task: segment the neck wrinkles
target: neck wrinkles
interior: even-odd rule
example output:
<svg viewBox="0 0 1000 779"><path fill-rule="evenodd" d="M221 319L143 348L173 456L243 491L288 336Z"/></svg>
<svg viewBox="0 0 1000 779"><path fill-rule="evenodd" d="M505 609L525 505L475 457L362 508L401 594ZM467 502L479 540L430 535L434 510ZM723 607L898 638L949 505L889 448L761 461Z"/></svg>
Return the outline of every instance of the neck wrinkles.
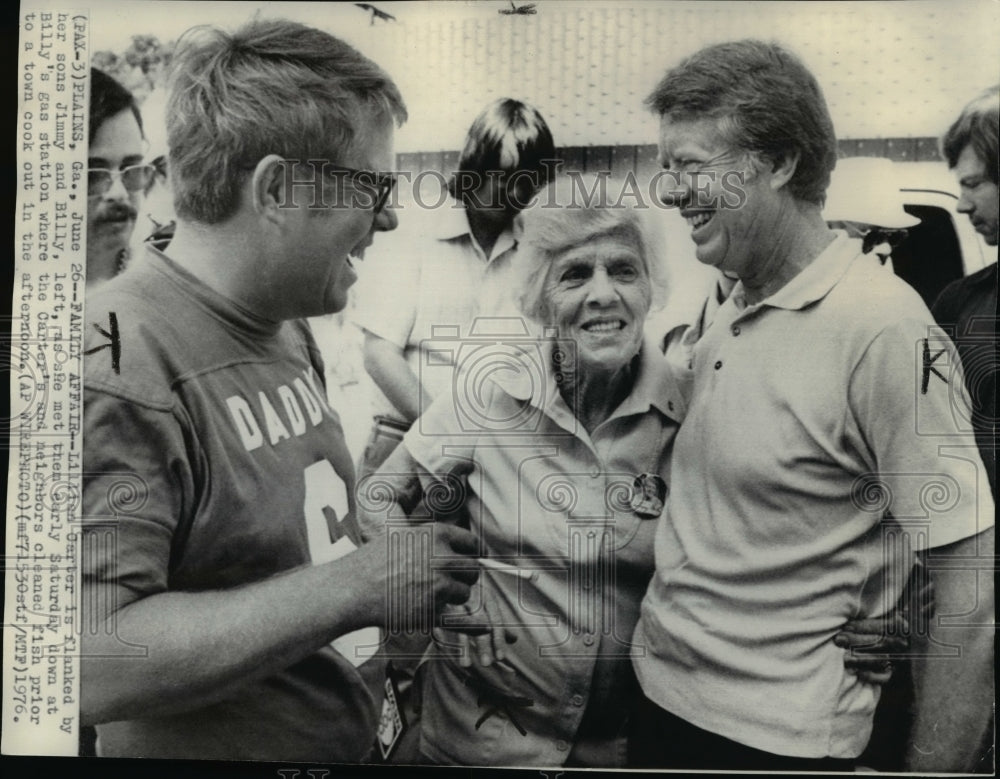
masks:
<svg viewBox="0 0 1000 779"><path fill-rule="evenodd" d="M560 394L569 409L590 433L610 417L630 393L634 386L638 371L638 353L628 363L617 369L604 371L599 369L589 368L573 372L564 371L558 366L553 366L554 373L563 377L557 385Z"/></svg>
<svg viewBox="0 0 1000 779"><path fill-rule="evenodd" d="M741 277L747 302L751 306L773 295L813 262L836 237L817 213L817 218L803 221L801 216L784 221L775 232L775 240L769 244L758 260L752 263L753 273Z"/></svg>

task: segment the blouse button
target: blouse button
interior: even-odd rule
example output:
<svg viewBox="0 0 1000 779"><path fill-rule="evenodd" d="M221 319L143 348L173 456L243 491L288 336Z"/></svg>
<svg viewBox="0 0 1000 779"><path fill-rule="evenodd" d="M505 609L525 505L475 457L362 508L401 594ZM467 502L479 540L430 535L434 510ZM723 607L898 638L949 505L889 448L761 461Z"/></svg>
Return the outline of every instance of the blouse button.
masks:
<svg viewBox="0 0 1000 779"><path fill-rule="evenodd" d="M735 337L736 336L740 335L741 330L739 326L738 325L734 325L732 329L732 333Z"/></svg>
<svg viewBox="0 0 1000 779"><path fill-rule="evenodd" d="M720 370L723 364L721 360L716 362L714 366L715 370Z"/></svg>

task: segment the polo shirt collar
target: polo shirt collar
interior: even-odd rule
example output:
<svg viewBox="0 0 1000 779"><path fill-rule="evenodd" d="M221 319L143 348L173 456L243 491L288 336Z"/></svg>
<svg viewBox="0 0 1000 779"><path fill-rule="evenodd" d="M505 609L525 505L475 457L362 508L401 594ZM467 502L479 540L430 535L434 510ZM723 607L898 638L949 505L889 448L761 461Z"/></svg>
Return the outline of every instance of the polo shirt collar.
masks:
<svg viewBox="0 0 1000 779"><path fill-rule="evenodd" d="M681 387L670 366L658 348L653 338L647 335L643 340L638 357L638 369L632 391L607 420L626 416L642 414L654 407L663 415L679 423L683 420L687 407ZM544 382L537 382L537 373L533 371L497 371L491 378L499 388L515 399L528 403L541 410L558 423L568 410L559 394L552 366L552 354L559 341L548 340L540 343L539 353L545 373Z"/></svg>
<svg viewBox="0 0 1000 779"><path fill-rule="evenodd" d="M638 369L633 390L611 416L612 419L617 417L644 413L654 406L665 416L679 422L683 420L686 410L686 404L679 383L670 366L653 339L647 336L643 341L639 354Z"/></svg>
<svg viewBox="0 0 1000 779"><path fill-rule="evenodd" d="M463 203L449 196L442 208L436 210L438 218L432 229L433 237L441 241L449 241L467 237L470 242L474 240L471 231L468 220L467 211ZM516 246L521 234L520 221L515 219L510 227L505 228L498 237L493 249L491 259L496 257Z"/></svg>
<svg viewBox="0 0 1000 779"><path fill-rule="evenodd" d="M862 253L860 240L849 238L846 233L834 231L835 238L811 263L777 291L759 303L759 307L767 306L792 310L799 310L825 297L842 277L852 262ZM741 310L746 308L744 287L741 280L733 290L732 296L734 301Z"/></svg>

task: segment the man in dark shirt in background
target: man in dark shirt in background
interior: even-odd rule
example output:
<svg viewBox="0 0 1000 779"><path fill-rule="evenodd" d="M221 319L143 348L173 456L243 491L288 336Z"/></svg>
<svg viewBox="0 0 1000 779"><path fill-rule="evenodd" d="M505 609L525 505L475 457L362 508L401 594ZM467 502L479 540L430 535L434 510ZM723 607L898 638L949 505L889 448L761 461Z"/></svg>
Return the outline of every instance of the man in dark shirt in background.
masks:
<svg viewBox="0 0 1000 779"><path fill-rule="evenodd" d="M948 285L937 298L932 310L937 322L950 331L958 349L972 406L972 422L978 447L985 465L992 494L996 495L996 374L998 362L997 349L997 263L993 262L984 269ZM984 91L968 104L941 140L942 154L957 177L960 189L957 211L968 215L973 225L989 246L997 246L1000 229L1000 192L998 188L998 137L1000 126L1000 84Z"/></svg>

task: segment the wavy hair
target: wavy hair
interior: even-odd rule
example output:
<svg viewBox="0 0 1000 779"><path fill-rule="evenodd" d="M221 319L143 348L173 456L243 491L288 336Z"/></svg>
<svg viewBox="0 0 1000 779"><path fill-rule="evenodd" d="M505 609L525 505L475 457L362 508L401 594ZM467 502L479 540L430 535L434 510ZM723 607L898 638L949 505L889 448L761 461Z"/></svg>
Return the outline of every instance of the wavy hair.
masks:
<svg viewBox="0 0 1000 779"><path fill-rule="evenodd" d="M547 183L551 178L556 152L552 134L544 119L536 108L513 98L501 98L488 105L473 122L467 135L456 172L449 180L448 190L452 197L461 200L466 186L464 182L482 182L489 172L513 173L523 171L538 177L536 190Z"/></svg>
<svg viewBox="0 0 1000 779"><path fill-rule="evenodd" d="M797 167L786 187L799 200L822 206L837 156L837 143L829 110L817 81L797 57L777 44L748 39L709 46L695 53L668 71L646 100L646 106L660 115L681 120L714 119L722 136L733 148L757 154L773 163L781 162L791 155L798 155Z"/></svg>
<svg viewBox="0 0 1000 779"><path fill-rule="evenodd" d="M180 39L172 64L167 112L167 133L175 210L180 217L208 224L223 222L237 210L241 183L263 157L272 153L294 160L340 160L369 123L391 118L401 125L408 115L397 86L381 68L342 41L320 30L286 20L254 20L232 33L208 26L196 27Z"/></svg>
<svg viewBox="0 0 1000 779"><path fill-rule="evenodd" d="M666 299L669 283L662 213L637 199L622 194L629 191L627 183L604 175L575 173L558 176L543 189L520 215L523 231L511 267L515 300L523 315L545 325L549 313L544 289L549 270L555 261L566 252L605 236L619 237L629 243L638 251L650 280L651 297L650 310L661 307Z"/></svg>
<svg viewBox="0 0 1000 779"><path fill-rule="evenodd" d="M965 107L960 115L941 139L941 154L946 160L950 168L954 168L963 150L970 144L976 156L984 163L986 175L994 184L998 183L998 136L1000 136L1000 83L983 91Z"/></svg>
<svg viewBox="0 0 1000 779"><path fill-rule="evenodd" d="M108 119L127 109L131 111L137 122L140 132L144 137L142 120L138 105L131 92L112 77L101 70L91 67L89 118L89 142L93 142L94 136L103 123Z"/></svg>

